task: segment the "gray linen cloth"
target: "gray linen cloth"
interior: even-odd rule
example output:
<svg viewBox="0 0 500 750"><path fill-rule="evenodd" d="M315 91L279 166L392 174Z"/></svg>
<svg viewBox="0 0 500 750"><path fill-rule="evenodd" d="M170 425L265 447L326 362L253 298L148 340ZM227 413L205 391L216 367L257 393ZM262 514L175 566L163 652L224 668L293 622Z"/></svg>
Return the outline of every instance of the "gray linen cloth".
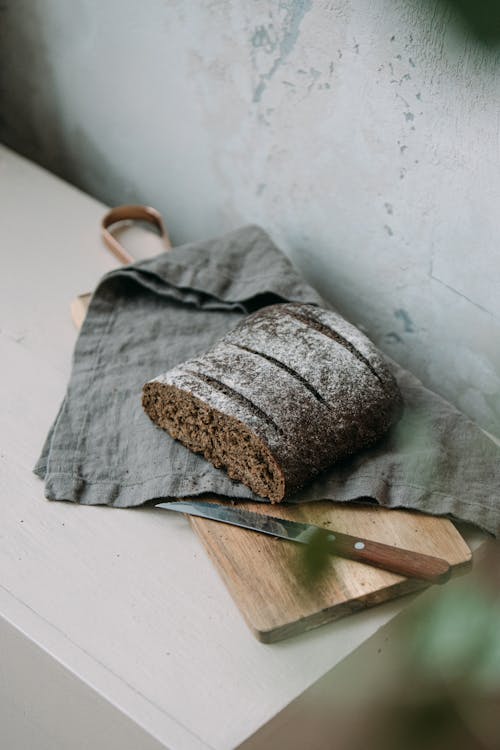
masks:
<svg viewBox="0 0 500 750"><path fill-rule="evenodd" d="M44 480L47 499L124 507L137 506L155 498L195 496L205 494L263 501L242 484L234 481L152 424L140 405L142 384L184 360L203 352L243 317L261 306L283 301L301 301L329 307L258 226L248 226L220 238L178 247L169 252L107 274L96 289L75 347L72 372L67 392L34 471ZM500 531L500 450L466 417L394 362L389 362L402 391L406 406L403 418L378 445L326 471L311 484L289 500L296 502L322 499L367 501L371 498L386 507L403 507L468 521L497 536Z"/></svg>

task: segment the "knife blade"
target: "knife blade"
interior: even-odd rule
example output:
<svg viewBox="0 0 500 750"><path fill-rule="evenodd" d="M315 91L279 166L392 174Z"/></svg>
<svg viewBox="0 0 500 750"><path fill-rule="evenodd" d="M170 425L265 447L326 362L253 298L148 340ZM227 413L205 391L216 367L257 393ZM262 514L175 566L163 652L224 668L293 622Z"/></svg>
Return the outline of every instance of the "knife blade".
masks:
<svg viewBox="0 0 500 750"><path fill-rule="evenodd" d="M166 510L171 510L236 526L301 544L309 544L321 539L331 554L371 565L403 576L416 578L435 583L445 583L451 575L450 564L444 559L324 528L320 526L295 521L246 510L238 507L200 501L174 501L156 504L155 507Z"/></svg>

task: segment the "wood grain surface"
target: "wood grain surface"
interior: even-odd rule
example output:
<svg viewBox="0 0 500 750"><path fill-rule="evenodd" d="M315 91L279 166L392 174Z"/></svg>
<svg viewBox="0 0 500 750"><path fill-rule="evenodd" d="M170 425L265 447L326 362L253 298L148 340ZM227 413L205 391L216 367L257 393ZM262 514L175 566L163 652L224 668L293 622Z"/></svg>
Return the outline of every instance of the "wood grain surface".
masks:
<svg viewBox="0 0 500 750"><path fill-rule="evenodd" d="M300 633L393 598L429 586L425 581L406 578L360 563L338 557L331 557L324 574L312 585L304 575L303 546L243 529L204 519L191 517L191 524L203 543L250 628L257 638L264 642L274 642ZM403 548L441 557L450 563L453 575L469 566L471 559L469 548L450 520L407 511L351 505L326 501L309 503L270 505L250 502L237 504L250 510L317 525Z"/></svg>
<svg viewBox="0 0 500 750"><path fill-rule="evenodd" d="M406 578L355 561L332 557L324 574L314 585L305 580L301 556L303 549L300 545L206 519L190 517L190 523L205 547L252 632L262 642L275 642L314 628L360 610L428 586L424 581ZM292 504L242 503L241 506L259 512L314 524L364 538L443 558L450 563L453 575L471 562L471 552L460 534L449 520L412 512L321 501L302 505ZM83 322L91 295L83 294L72 303L71 310L74 323L79 328Z"/></svg>

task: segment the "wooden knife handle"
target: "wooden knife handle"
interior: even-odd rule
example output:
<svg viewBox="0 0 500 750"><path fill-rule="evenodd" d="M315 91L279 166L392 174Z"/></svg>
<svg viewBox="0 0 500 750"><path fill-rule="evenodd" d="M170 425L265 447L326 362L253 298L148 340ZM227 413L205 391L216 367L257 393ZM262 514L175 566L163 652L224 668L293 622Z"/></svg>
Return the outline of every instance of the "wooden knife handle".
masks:
<svg viewBox="0 0 500 750"><path fill-rule="evenodd" d="M421 579L434 583L444 583L450 578L451 570L449 563L444 559L392 546L362 538L336 532L328 534L329 548L331 553L387 570L400 575Z"/></svg>

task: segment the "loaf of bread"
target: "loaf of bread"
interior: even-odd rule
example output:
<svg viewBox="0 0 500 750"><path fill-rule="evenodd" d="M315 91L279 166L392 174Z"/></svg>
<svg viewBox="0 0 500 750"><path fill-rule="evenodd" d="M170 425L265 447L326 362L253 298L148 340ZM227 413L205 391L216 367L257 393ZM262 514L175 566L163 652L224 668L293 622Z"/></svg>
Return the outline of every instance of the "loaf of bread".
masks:
<svg viewBox="0 0 500 750"><path fill-rule="evenodd" d="M245 484L257 495L278 502L288 497L330 465L376 442L398 418L402 410L402 398L396 383L376 348L361 332L335 313L309 304L283 303L266 307L247 317L203 355L185 362L145 384L143 391L143 407L153 422L194 452L200 453L216 467L225 469L230 477Z"/></svg>

